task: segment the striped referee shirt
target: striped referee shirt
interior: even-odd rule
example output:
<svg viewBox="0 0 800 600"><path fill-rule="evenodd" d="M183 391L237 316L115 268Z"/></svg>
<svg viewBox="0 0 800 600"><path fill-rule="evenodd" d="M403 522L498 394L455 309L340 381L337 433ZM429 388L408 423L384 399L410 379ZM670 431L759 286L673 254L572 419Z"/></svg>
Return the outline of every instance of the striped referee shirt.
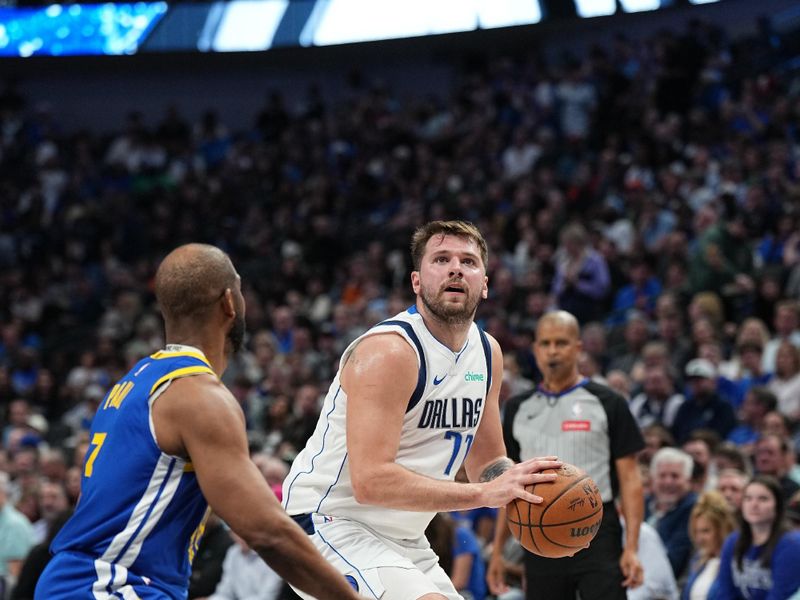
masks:
<svg viewBox="0 0 800 600"><path fill-rule="evenodd" d="M504 408L503 423L504 437L508 456L517 462L539 456L556 455L560 460L573 464L586 471L598 485L604 502L611 502L618 494L618 481L614 460L639 452L644 446L643 437L624 399L606 386L584 379L576 385L557 394L549 392L540 387L511 398Z"/></svg>

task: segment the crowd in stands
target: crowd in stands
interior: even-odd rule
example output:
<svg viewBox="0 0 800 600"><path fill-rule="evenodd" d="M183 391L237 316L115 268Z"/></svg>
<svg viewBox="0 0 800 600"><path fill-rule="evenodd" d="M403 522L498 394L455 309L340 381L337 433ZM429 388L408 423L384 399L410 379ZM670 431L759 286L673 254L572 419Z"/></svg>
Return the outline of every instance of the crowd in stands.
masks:
<svg viewBox="0 0 800 600"><path fill-rule="evenodd" d="M751 555L765 528L741 503L773 498L773 521L785 514L800 524L800 434L800 74L788 68L779 36L731 40L717 27L694 21L685 32L662 32L642 41L620 36L584 55L548 60L535 51L468 63L453 90L404 98L389 87L352 78L347 100L332 104L315 88L296 106L273 91L247 131L230 131L212 108L195 124L171 107L160 122L148 123L135 111L112 137L69 129L56 112L34 110L37 101L10 87L0 97L0 572L10 598L31 598L32 561L46 560L45 544L78 495L91 418L108 389L137 359L163 346L163 333L152 291L154 268L166 252L185 241L205 241L226 249L242 276L250 338L223 378L244 407L252 450L266 455L261 469L279 494L281 473L309 437L341 352L360 332L411 304L408 241L414 228L430 218L462 218L477 223L490 244L489 297L478 309L477 322L501 342L506 369L501 400L531 387L538 377L531 346L536 319L550 308L561 307L577 315L583 330L582 374L605 382L627 398L648 444L640 459L647 484L647 519L664 545L677 590L709 590L717 579L732 590L742 569L755 585L762 573ZM209 524L208 555L247 568L248 548L225 539L224 526ZM767 536L770 554L800 564L800 547L781 525ZM228 598L209 584L201 547L193 597ZM483 548L492 537L474 519L468 528ZM469 516L455 515L450 534Z"/></svg>

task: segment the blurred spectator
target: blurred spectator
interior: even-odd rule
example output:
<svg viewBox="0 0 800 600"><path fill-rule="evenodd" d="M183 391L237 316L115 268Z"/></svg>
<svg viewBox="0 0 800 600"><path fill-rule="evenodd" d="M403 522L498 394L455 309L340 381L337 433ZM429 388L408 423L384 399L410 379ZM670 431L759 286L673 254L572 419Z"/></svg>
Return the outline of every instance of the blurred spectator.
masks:
<svg viewBox="0 0 800 600"><path fill-rule="evenodd" d="M800 571L796 568L800 560L800 533L787 531L784 520L786 503L778 483L770 476L757 475L746 485L739 518L739 531L732 532L723 545L717 582L717 597L728 599L786 599L800 588Z"/></svg>
<svg viewBox="0 0 800 600"><path fill-rule="evenodd" d="M716 290L729 297L752 290L754 286L752 279L753 264L751 252L746 242L747 232L743 213L736 208L734 198L726 197L725 202L725 213L715 223L699 233L696 248L690 260L690 280L692 289L696 292Z"/></svg>
<svg viewBox="0 0 800 600"><path fill-rule="evenodd" d="M691 357L692 350L690 341L686 336L682 312L677 295L667 292L660 295L656 302L656 327L659 340L667 346L672 366L676 373L682 373L685 365Z"/></svg>
<svg viewBox="0 0 800 600"><path fill-rule="evenodd" d="M717 490L724 498L732 515L740 510L742 498L745 486L748 480L748 477L743 471L727 468L720 471L717 480Z"/></svg>
<svg viewBox="0 0 800 600"><path fill-rule="evenodd" d="M720 555L723 543L727 537L735 529L734 513L727 501L718 492L710 491L704 493L699 497L692 510L689 525L689 533L694 549L688 577L681 596L682 600L704 600L715 597L714 585L720 566Z"/></svg>
<svg viewBox="0 0 800 600"><path fill-rule="evenodd" d="M560 236L560 244L555 257L556 270L553 282L552 292L558 303L559 308L575 315L579 322L597 321L602 315L601 306L609 291L609 273L605 260L591 245L585 228L578 224L571 224L562 230Z"/></svg>
<svg viewBox="0 0 800 600"><path fill-rule="evenodd" d="M8 448L12 438L18 439L18 435L23 434L27 432L30 415L31 415L30 406L27 400L19 398L14 400L8 404L6 421L7 425L3 428L2 441L4 447Z"/></svg>
<svg viewBox="0 0 800 600"><path fill-rule="evenodd" d="M789 500L786 507L786 517L789 524L794 530L800 530L800 492L796 492Z"/></svg>
<svg viewBox="0 0 800 600"><path fill-rule="evenodd" d="M628 276L630 283L618 291L613 299L612 312L607 322L611 326L624 323L627 313L632 310L638 311L650 316L654 315L657 297L661 294L661 285L658 279L652 275L652 270L648 257L639 255L632 258L628 267Z"/></svg>
<svg viewBox="0 0 800 600"><path fill-rule="evenodd" d="M685 373L691 394L678 410L672 429L674 435L677 442L682 444L695 429L713 429L724 439L732 431L736 424L735 416L731 405L720 398L716 391L716 369L710 361L701 358L691 360L686 366Z"/></svg>
<svg viewBox="0 0 800 600"><path fill-rule="evenodd" d="M469 524L456 520L448 513L438 513L431 522L426 530L426 536L430 540L431 546L440 558L440 565L451 579L455 588L465 599L484 600L487 594L487 587L485 577L486 566L481 554L481 549L476 537Z"/></svg>
<svg viewBox="0 0 800 600"><path fill-rule="evenodd" d="M800 311L797 300L784 300L775 305L775 313L773 322L775 334L767 343L764 349L763 360L764 372L777 372L777 352L783 342L789 342L795 347L800 347Z"/></svg>
<svg viewBox="0 0 800 600"><path fill-rule="evenodd" d="M56 483L63 483L65 479L67 470L66 460L62 451L54 449L44 449L39 452L39 470L42 476L48 481Z"/></svg>
<svg viewBox="0 0 800 600"><path fill-rule="evenodd" d="M617 369L609 371L606 377L606 382L609 388L610 388L622 396L626 401L630 400L634 385L632 380L628 374L621 370Z"/></svg>
<svg viewBox="0 0 800 600"><path fill-rule="evenodd" d="M637 555L642 565L644 574L644 582L636 588L627 588L627 600L651 600L655 598L662 600L677 600L679 596L678 587L663 543L659 535L653 527L644 521L640 527ZM624 519L623 521L623 536L624 534Z"/></svg>
<svg viewBox="0 0 800 600"><path fill-rule="evenodd" d="M52 525L58 516L68 510L69 504L65 490L61 482L42 481L39 486L38 495L39 520L33 523L34 543L38 544L44 542L52 528Z"/></svg>
<svg viewBox="0 0 800 600"><path fill-rule="evenodd" d="M736 333L734 352L732 356L720 366L720 375L734 381L753 374L750 363L746 365L742 363L742 351L757 349L763 360L763 350L769 339L769 331L765 323L760 318L750 317L742 322ZM765 373L762 363L755 373Z"/></svg>
<svg viewBox="0 0 800 600"><path fill-rule="evenodd" d="M39 578L51 558L50 545L55 536L72 514L72 510L68 509L54 515L48 526L48 530L44 540L31 548L22 565L18 579L11 595L11 600L33 600L35 588Z"/></svg>
<svg viewBox="0 0 800 600"><path fill-rule="evenodd" d="M530 134L524 128L517 128L514 132L511 145L504 150L501 157L504 171L504 177L510 180L514 180L530 173L532 169L542 152L542 149L530 138Z"/></svg>
<svg viewBox="0 0 800 600"><path fill-rule="evenodd" d="M206 598L199 598L199 600L278 600L280 594L283 587L283 580L246 544L244 540L231 531L230 533L234 543L228 547L222 566L222 576L213 593Z"/></svg>
<svg viewBox="0 0 800 600"><path fill-rule="evenodd" d="M8 501L9 483L9 477L7 473L0 471L0 582L0 590L11 589L20 572L23 560L34 543L33 529L28 519L14 508Z"/></svg>
<svg viewBox="0 0 800 600"><path fill-rule="evenodd" d="M668 367L656 365L645 369L642 391L631 400L629 408L641 429L653 424L661 424L668 428L672 427L679 407L685 400L682 394L676 393L674 383Z"/></svg>
<svg viewBox="0 0 800 600"><path fill-rule="evenodd" d="M271 333L277 343L277 352L283 354L289 353L292 349L293 341L294 316L289 306L279 306L272 311L272 326Z"/></svg>
<svg viewBox="0 0 800 600"><path fill-rule="evenodd" d="M755 443L759 437L763 426L764 417L770 412L775 410L777 403L775 395L768 389L764 387L753 387L746 393L744 401L739 409L739 425L730 432L727 439L741 447L746 454L752 455Z"/></svg>
<svg viewBox="0 0 800 600"><path fill-rule="evenodd" d="M748 457L738 446L731 442L726 441L719 444L714 452L713 460L715 469L718 473L725 469L733 469L745 473L749 473L753 470Z"/></svg>
<svg viewBox="0 0 800 600"><path fill-rule="evenodd" d="M645 465L649 468L652 458L659 449L667 447L672 447L676 444L673 436L667 428L659 424L654 424L643 427L642 431L643 437L645 441L645 448L639 453L638 460L640 463Z"/></svg>
<svg viewBox="0 0 800 600"><path fill-rule="evenodd" d="M612 350L615 356L610 362L609 369L619 369L630 375L633 372L635 364L642 359L642 351L649 338L648 321L644 314L637 311L628 312L624 327L624 343Z"/></svg>
<svg viewBox="0 0 800 600"><path fill-rule="evenodd" d="M800 489L800 485L787 476L789 467L786 463L786 456L791 447L788 439L771 433L764 433L756 443L754 459L755 470L758 474L771 476L779 483L784 499L787 500Z"/></svg>
<svg viewBox="0 0 800 600"><path fill-rule="evenodd" d="M788 341L784 341L778 346L776 357L775 375L767 384L770 390L776 395L778 404L778 411L795 421L800 420L800 349Z"/></svg>
<svg viewBox="0 0 800 600"><path fill-rule="evenodd" d="M589 81L580 64L576 62L567 66L564 79L556 86L555 95L559 109L559 123L562 134L569 140L575 142L584 140L589 136L592 115L596 104L596 92L593 84ZM568 307L562 306L563 309L572 312Z"/></svg>
<svg viewBox="0 0 800 600"><path fill-rule="evenodd" d="M253 454L252 459L279 500L282 500L282 485L285 478L289 471L289 465L284 461L265 452Z"/></svg>
<svg viewBox="0 0 800 600"><path fill-rule="evenodd" d="M598 322L591 322L582 327L581 334L582 350L592 357L603 373L605 372L609 361L606 326Z"/></svg>
<svg viewBox="0 0 800 600"><path fill-rule="evenodd" d="M73 466L68 468L65 474L64 481L65 489L70 506L74 508L80 495L81 488L82 468L77 466Z"/></svg>
<svg viewBox="0 0 800 600"><path fill-rule="evenodd" d="M83 389L79 394L80 401L62 417L62 421L70 427L72 431L77 432L84 431L88 432L95 414L100 403L104 397L106 392L99 384L90 384Z"/></svg>
<svg viewBox="0 0 800 600"><path fill-rule="evenodd" d="M683 451L673 448L663 448L654 455L650 466L652 481L652 494L645 502L645 520L657 530L665 546L676 579L680 579L687 565L691 550L691 543L689 537L689 517L697 497L691 490L691 479L693 463L692 458Z"/></svg>
<svg viewBox="0 0 800 600"><path fill-rule="evenodd" d="M769 433L777 435L783 438L789 438L792 430L792 424L789 418L779 411L775 410L768 413L765 416L762 423L762 433Z"/></svg>
<svg viewBox="0 0 800 600"><path fill-rule="evenodd" d="M714 462L712 458L721 440L715 431L704 429L698 429L693 431L682 445L682 449L692 457L694 464L692 476L692 489L698 494L707 489L713 489L716 482L716 475Z"/></svg>
<svg viewBox="0 0 800 600"><path fill-rule="evenodd" d="M720 386L721 390L724 382L728 387L726 395L735 407L740 407L748 391L755 386L767 385L773 379L773 374L763 372L761 359L762 355L762 346L757 343L744 342L738 346L737 350L741 366L740 376L729 379L720 378Z"/></svg>

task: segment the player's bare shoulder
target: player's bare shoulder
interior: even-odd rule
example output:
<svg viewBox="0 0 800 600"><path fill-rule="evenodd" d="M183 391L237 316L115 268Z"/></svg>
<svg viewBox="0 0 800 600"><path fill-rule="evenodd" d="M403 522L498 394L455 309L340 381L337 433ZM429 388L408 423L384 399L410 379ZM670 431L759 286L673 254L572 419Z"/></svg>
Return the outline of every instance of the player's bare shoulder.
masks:
<svg viewBox="0 0 800 600"><path fill-rule="evenodd" d="M229 425L240 428L244 422L244 416L241 408L231 393L216 376L209 374L202 374L174 379L153 405L153 422L159 447L167 454L179 456L185 455L184 439L187 433L200 432L209 428L218 428Z"/></svg>
<svg viewBox="0 0 800 600"><path fill-rule="evenodd" d="M350 350L344 358L341 381L346 390L355 378L361 380L366 376L389 377L395 375L401 375L406 372L416 372L418 365L416 354L412 347L399 333L391 332L385 332L367 336L358 341ZM383 381L391 381L390 378Z"/></svg>

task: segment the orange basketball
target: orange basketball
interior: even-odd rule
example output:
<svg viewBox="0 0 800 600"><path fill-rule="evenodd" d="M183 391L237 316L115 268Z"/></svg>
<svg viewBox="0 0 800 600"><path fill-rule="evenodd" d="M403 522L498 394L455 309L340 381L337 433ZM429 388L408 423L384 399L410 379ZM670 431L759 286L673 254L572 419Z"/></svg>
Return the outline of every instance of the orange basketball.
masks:
<svg viewBox="0 0 800 600"><path fill-rule="evenodd" d="M559 558L573 555L584 547L594 538L601 524L603 513L603 504L598 486L584 471L566 462L559 470L548 469L541 473L555 472L558 476L555 481L530 485L525 489L543 498L542 504L533 504L521 499L516 499L507 505L507 521L512 533L528 551L544 557Z"/></svg>

